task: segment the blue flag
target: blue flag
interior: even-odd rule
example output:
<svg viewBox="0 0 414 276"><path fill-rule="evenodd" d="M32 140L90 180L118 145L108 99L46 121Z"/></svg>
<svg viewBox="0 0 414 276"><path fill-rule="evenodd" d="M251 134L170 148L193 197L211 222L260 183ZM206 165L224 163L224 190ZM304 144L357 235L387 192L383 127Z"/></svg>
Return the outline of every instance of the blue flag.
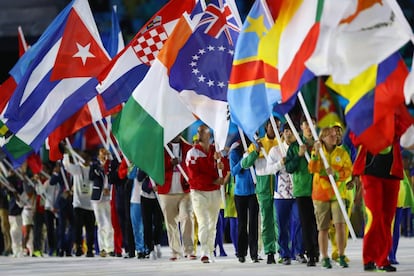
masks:
<svg viewBox="0 0 414 276"><path fill-rule="evenodd" d="M87 1L75 0L64 9L41 37L25 55L20 59L11 72L17 83L17 86L10 100L4 116L7 120L6 124L16 137L36 151L41 147L49 134L97 94L95 89L97 82L94 78L109 62L109 57L102 44L94 19ZM11 152L16 158L20 158Z"/></svg>
<svg viewBox="0 0 414 276"><path fill-rule="evenodd" d="M227 99L227 87L232 65L235 44L239 34L240 26L238 20L238 12L233 10L231 5L225 2L219 4L220 1L210 1L202 17L189 38L183 47L179 52L175 62L172 67L170 73L170 85L179 92L181 98L192 112L205 123L214 130L215 140L220 149L224 148L227 136L229 124L229 119Z"/></svg>

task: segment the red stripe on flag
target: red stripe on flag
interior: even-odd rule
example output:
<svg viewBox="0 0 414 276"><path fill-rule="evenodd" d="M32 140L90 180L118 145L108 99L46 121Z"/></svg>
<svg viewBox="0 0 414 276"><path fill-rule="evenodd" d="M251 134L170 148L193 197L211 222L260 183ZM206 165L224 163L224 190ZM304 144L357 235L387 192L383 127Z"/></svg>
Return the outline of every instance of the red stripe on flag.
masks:
<svg viewBox="0 0 414 276"><path fill-rule="evenodd" d="M244 82L257 80L259 79L263 79L265 75L263 66L263 62L258 60L254 60L256 61L246 62L241 64L235 65L233 65L232 70L231 78L230 79L230 84L236 84Z"/></svg>
<svg viewBox="0 0 414 276"><path fill-rule="evenodd" d="M313 25L302 44L299 50L296 54L293 60L291 65L285 73L280 83L281 84L282 102L286 102L297 92L300 81L305 70L305 63L313 53L316 45L320 30L320 26L319 22Z"/></svg>
<svg viewBox="0 0 414 276"><path fill-rule="evenodd" d="M13 93L17 86L17 84L14 79L14 78L10 76L4 83L0 85L0 93L1 97L0 98L0 112L4 112L3 111L10 99Z"/></svg>

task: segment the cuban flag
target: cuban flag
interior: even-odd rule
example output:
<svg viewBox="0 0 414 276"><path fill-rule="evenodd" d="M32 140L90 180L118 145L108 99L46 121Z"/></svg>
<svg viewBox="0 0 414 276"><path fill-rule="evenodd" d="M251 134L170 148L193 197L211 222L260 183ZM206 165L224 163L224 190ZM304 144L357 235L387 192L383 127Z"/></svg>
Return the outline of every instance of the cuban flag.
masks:
<svg viewBox="0 0 414 276"><path fill-rule="evenodd" d="M233 4L229 4L225 1L210 1L201 19L191 35L185 44L180 50L174 63L170 71L170 83L171 87L178 91L180 98L193 113L201 120L214 130L214 134L215 142L220 150L224 149L227 137L230 122L227 99L227 88L231 70L234 53L235 44L239 34L241 23L237 10Z"/></svg>
<svg viewBox="0 0 414 276"><path fill-rule="evenodd" d="M59 149L59 145L61 141L85 127L106 117L121 110L121 105L116 106L110 110L107 110L100 94L98 94L85 105L51 133L49 136L47 143L49 147L49 158L52 162L63 158L63 154ZM116 12L116 6L114 6L112 12L112 26L110 35L110 39L106 48L110 56L113 57L124 48L124 42ZM94 136L99 137L96 131Z"/></svg>
<svg viewBox="0 0 414 276"><path fill-rule="evenodd" d="M51 24L40 38L19 61L12 70L11 74L17 82L17 86L8 104L7 109L4 115L6 119L5 123L13 135L29 146L35 151L39 150L50 133L82 107L97 94L96 89L97 81L95 77L106 67L111 59L104 48L88 2L83 0L74 0L65 8Z"/></svg>

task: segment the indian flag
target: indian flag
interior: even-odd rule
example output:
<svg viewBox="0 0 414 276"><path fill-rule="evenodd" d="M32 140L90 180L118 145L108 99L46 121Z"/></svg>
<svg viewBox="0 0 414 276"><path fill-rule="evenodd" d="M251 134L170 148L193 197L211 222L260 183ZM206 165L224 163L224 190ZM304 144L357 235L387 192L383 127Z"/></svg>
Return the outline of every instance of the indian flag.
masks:
<svg viewBox="0 0 414 276"><path fill-rule="evenodd" d="M169 39L161 50L147 74L140 84L135 88L130 99L128 100L123 109L116 119L113 125L113 132L117 138L120 146L126 157L135 165L147 173L157 184L164 184L164 146L196 120L193 115L180 100L177 91L170 87L169 82L169 71L174 63L179 50L184 44L192 32L190 21L189 17L184 15L177 24Z"/></svg>

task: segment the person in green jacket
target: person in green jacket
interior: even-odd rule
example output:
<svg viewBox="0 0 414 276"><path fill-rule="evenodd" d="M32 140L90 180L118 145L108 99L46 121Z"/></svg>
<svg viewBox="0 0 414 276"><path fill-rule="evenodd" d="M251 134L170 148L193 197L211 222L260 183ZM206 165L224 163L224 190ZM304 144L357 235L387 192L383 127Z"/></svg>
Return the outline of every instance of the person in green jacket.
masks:
<svg viewBox="0 0 414 276"><path fill-rule="evenodd" d="M319 258L319 252L317 235L317 229L312 198L312 187L313 175L308 170L308 163L305 157L305 152L308 152L310 157L314 141L310 127L305 118L301 119L300 127L302 131L302 137L303 145L299 146L297 141L291 144L288 149L285 162L286 171L292 174L293 180L293 195L295 198L297 203L302 230L302 236L308 261L306 266L315 266Z"/></svg>
<svg viewBox="0 0 414 276"><path fill-rule="evenodd" d="M242 168L245 169L254 165L257 178L256 193L258 199L261 216L261 227L264 252L267 256L267 264L275 264L276 262L274 256L276 249L277 236L275 226L275 216L273 199L275 184L275 174L267 171L267 161L261 149L263 148L267 155L271 148L277 145L277 141L275 138L275 133L269 119L265 126L266 132L265 136L257 141L258 147L253 142L248 149L249 155L244 158L241 163ZM276 122L280 124L280 120Z"/></svg>

